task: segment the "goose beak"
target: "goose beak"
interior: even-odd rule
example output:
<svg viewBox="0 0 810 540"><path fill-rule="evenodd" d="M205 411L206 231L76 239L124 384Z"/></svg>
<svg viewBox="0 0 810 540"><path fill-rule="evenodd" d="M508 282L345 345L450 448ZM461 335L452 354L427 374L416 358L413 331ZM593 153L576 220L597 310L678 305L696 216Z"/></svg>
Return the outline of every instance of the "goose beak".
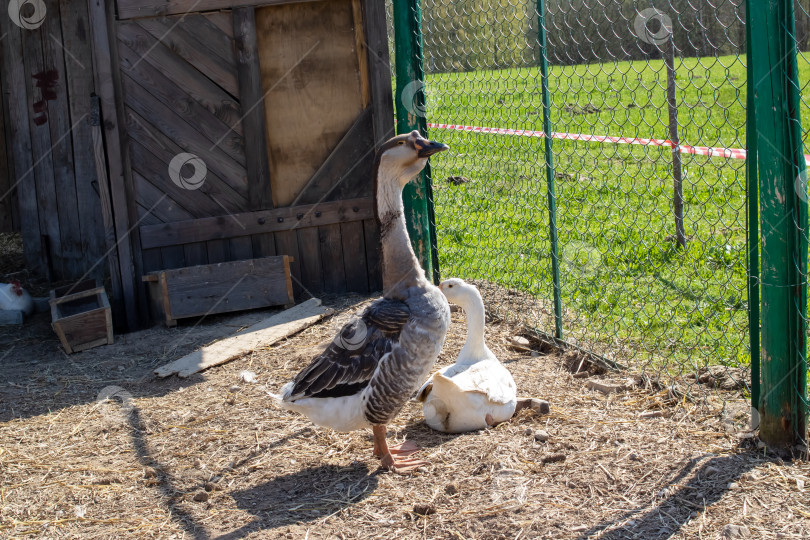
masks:
<svg viewBox="0 0 810 540"><path fill-rule="evenodd" d="M448 145L433 141L421 138L414 142L419 158L426 158L432 156L432 155L449 149Z"/></svg>

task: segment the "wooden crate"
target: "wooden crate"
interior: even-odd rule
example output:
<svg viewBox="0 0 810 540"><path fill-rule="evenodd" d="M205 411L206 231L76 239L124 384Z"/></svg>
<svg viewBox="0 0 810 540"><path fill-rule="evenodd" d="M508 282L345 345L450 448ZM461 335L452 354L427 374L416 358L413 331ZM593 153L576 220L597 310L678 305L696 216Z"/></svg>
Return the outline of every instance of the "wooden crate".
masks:
<svg viewBox="0 0 810 540"><path fill-rule="evenodd" d="M214 264L203 265L152 272L142 278L148 283L153 319L164 320L167 326L175 326L178 319L281 305L290 306L294 303L293 289L290 268L293 257L284 255Z"/></svg>
<svg viewBox="0 0 810 540"><path fill-rule="evenodd" d="M102 345L113 344L113 331L111 309L104 287L99 287L94 280L87 280L78 284L55 289L50 292L50 304L52 319L52 326L67 353L78 352Z"/></svg>

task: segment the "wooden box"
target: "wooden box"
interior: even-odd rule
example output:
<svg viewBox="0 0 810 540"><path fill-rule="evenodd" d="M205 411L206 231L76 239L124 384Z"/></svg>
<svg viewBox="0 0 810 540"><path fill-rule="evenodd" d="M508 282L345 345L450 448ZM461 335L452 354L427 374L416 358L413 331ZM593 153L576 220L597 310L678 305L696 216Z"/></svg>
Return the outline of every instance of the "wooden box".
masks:
<svg viewBox="0 0 810 540"><path fill-rule="evenodd" d="M202 265L152 272L142 278L148 283L153 318L164 320L167 326L175 326L178 319L281 305L288 306L294 304L294 299L290 267L293 257L284 255L214 264Z"/></svg>
<svg viewBox="0 0 810 540"><path fill-rule="evenodd" d="M102 345L113 344L113 329L110 305L104 287L99 287L94 280L87 280L76 284L55 289L50 292L50 304L52 319L52 326L67 353L78 352Z"/></svg>

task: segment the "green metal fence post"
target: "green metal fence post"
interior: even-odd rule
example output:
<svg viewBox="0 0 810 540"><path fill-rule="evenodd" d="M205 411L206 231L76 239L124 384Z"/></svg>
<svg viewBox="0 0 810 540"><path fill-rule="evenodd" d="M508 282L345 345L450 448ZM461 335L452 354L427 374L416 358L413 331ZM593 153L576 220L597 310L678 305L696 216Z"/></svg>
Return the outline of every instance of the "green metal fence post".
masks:
<svg viewBox="0 0 810 540"><path fill-rule="evenodd" d="M544 149L545 155L549 218L549 230L552 270L553 292L555 324L555 337L563 340L563 330L558 245L557 215L554 173L554 160L551 133L550 103L548 81L548 66L544 0L537 0L538 24L538 37L540 57L541 88L543 111Z"/></svg>
<svg viewBox="0 0 810 540"><path fill-rule="evenodd" d="M395 0L393 13L394 27L396 80L395 101L398 135L416 130L427 136L427 124L425 116L424 75L422 60L421 12L419 0ZM439 280L438 257L436 238L430 164L403 191L403 199L409 236L415 252L427 275L435 281Z"/></svg>
<svg viewBox="0 0 810 540"><path fill-rule="evenodd" d="M759 209L758 190L756 130L754 92L754 80L752 76L753 48L748 46L746 50L747 81L746 124L746 169L748 238L747 242L748 256L748 278L747 282L751 383L751 407L758 411L760 396L760 301L759 278ZM751 25L746 23L746 43L751 44ZM757 418L752 418L752 427L756 427Z"/></svg>
<svg viewBox="0 0 810 540"><path fill-rule="evenodd" d="M800 136L800 105L793 5L791 0L747 0L747 22L751 27L752 61L748 71L753 80L755 127L761 220L761 357L760 436L766 444L781 445L797 442L806 435L806 387L803 383L806 369L806 313L807 200L805 168Z"/></svg>

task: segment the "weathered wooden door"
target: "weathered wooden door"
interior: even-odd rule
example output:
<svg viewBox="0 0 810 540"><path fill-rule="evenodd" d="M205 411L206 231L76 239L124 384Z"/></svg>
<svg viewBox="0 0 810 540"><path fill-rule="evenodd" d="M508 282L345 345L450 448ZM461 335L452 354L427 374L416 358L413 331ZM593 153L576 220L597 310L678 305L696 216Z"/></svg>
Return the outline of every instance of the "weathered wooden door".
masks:
<svg viewBox="0 0 810 540"><path fill-rule="evenodd" d="M296 294L352 291L363 292L380 289L379 238L373 213L372 172L375 146L394 134L390 74L383 2L372 0L329 0L314 2L245 2L222 0L118 0L116 4L91 0L98 62L107 52L109 67L99 75L108 141L107 148L119 238L131 234L132 264L122 260L122 270L130 267L136 282L148 271L279 254L292 255Z"/></svg>

